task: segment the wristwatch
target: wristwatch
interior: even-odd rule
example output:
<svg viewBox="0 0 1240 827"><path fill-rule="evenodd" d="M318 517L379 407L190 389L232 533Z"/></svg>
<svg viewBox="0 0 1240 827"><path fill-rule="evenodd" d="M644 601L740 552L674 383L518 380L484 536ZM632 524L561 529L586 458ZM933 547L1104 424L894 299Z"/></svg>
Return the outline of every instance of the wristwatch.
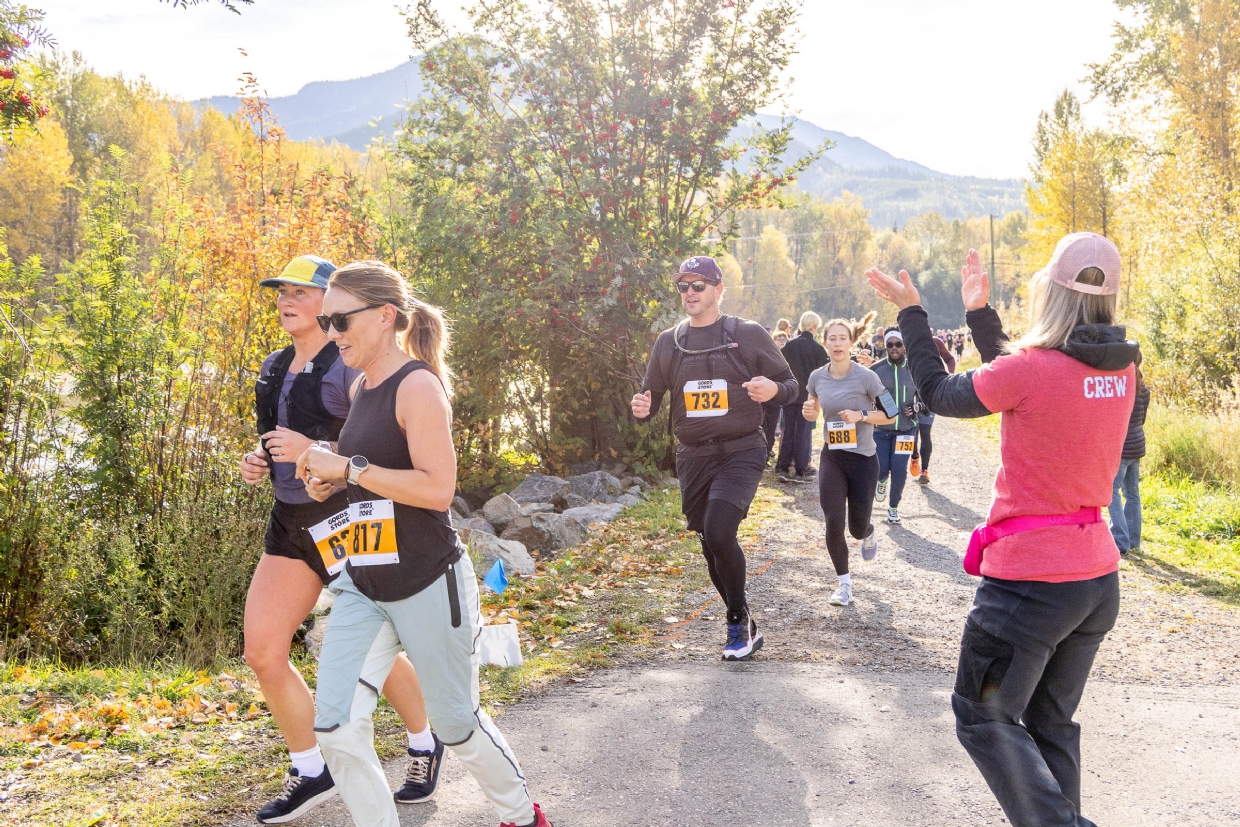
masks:
<svg viewBox="0 0 1240 827"><path fill-rule="evenodd" d="M346 478L347 483L351 485L359 485L360 476L369 466L368 460L363 456L358 455L350 458Z"/></svg>

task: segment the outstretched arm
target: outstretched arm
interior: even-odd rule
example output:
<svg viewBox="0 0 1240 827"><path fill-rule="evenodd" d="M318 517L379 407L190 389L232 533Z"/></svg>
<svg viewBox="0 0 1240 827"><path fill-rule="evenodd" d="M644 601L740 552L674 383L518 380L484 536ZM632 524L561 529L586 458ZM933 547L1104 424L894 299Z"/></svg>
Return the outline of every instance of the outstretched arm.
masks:
<svg viewBox="0 0 1240 827"><path fill-rule="evenodd" d="M966 311L966 321L983 363L988 363L1003 354L1003 343L1009 340L1003 330L1001 320L996 310L988 305L990 287L988 274L982 270L980 256L976 250L970 248L962 272L962 297Z"/></svg>
<svg viewBox="0 0 1240 827"><path fill-rule="evenodd" d="M898 318L911 371L921 397L933 413L962 418L977 418L993 413L981 403L973 386L972 371L962 374L948 374L935 346L926 311L919 304L919 294L908 273L900 270L898 281L875 269L866 271L867 279L879 296L895 304L900 310Z"/></svg>

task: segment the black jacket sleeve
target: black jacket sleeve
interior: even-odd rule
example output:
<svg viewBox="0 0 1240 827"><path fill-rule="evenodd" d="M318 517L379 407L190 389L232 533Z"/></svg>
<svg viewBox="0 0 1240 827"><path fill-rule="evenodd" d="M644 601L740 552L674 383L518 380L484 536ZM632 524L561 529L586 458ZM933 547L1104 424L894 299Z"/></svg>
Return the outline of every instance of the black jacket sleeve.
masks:
<svg viewBox="0 0 1240 827"><path fill-rule="evenodd" d="M966 312L966 321L970 329L974 343L978 350L982 363L989 363L1002 354L1002 344L1008 341L1008 336L1003 330L1001 320L996 310L988 305L981 309Z"/></svg>
<svg viewBox="0 0 1240 827"><path fill-rule="evenodd" d="M972 370L962 374L948 374L935 346L926 311L916 304L899 312L898 321L905 343L907 359L921 399L933 413L958 418L980 418L992 413L979 399L973 386Z"/></svg>
<svg viewBox="0 0 1240 827"><path fill-rule="evenodd" d="M642 418L634 418L639 422L647 422L654 418L658 412L665 394L668 390L665 377L665 369L671 357L666 348L668 340L666 335L661 335L656 341L652 348L646 373L642 386L642 392L651 391L651 403L649 416Z"/></svg>
<svg viewBox="0 0 1240 827"><path fill-rule="evenodd" d="M737 338L743 350L752 353L752 365L756 370L755 375L764 376L776 383L779 387L774 397L768 401L782 406L795 402L800 391L800 386L781 351L772 338L760 324L746 321L741 323L737 333Z"/></svg>

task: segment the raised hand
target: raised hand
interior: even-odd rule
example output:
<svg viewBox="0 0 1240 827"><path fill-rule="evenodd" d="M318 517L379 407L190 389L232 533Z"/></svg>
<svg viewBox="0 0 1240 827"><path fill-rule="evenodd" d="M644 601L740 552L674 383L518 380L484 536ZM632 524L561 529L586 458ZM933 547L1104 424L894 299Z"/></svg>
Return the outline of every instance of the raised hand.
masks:
<svg viewBox="0 0 1240 827"><path fill-rule="evenodd" d="M971 248L966 257L965 265L962 269L962 300L967 311L978 310L983 308L987 305L990 291L989 274L983 271L980 256L977 250Z"/></svg>
<svg viewBox="0 0 1240 827"><path fill-rule="evenodd" d="M898 280L888 276L874 267L865 272L866 278L879 297L896 305L901 310L921 303L919 293L907 271L901 270L898 275Z"/></svg>

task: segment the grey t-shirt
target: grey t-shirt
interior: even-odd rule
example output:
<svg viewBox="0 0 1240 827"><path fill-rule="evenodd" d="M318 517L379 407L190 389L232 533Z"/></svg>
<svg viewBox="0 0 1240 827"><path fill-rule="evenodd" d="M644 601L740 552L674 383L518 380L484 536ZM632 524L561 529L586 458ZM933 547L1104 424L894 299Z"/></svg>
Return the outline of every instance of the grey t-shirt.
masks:
<svg viewBox="0 0 1240 827"><path fill-rule="evenodd" d="M325 407L335 416L342 418L347 417L350 407L349 389L361 371L347 367L342 358L338 358L324 374L321 389L321 397ZM272 468L272 482L276 498L282 502L292 504L305 504L313 501L306 492L304 484L295 477L297 456L286 462L275 462ZM277 423L288 428L287 398L297 374L290 371L285 374L280 393L277 414ZM262 367L262 374L267 374L279 351L266 357Z"/></svg>
<svg viewBox="0 0 1240 827"><path fill-rule="evenodd" d="M840 411L845 410L873 411L877 409L876 399L885 389L881 380L873 371L854 362L850 362L850 371L845 377L837 379L829 373L830 364L812 372L806 384L808 395L817 399L823 411L824 423L840 419ZM874 425L860 422L856 425L858 444L836 450L846 450L872 457L876 452L873 436Z"/></svg>

